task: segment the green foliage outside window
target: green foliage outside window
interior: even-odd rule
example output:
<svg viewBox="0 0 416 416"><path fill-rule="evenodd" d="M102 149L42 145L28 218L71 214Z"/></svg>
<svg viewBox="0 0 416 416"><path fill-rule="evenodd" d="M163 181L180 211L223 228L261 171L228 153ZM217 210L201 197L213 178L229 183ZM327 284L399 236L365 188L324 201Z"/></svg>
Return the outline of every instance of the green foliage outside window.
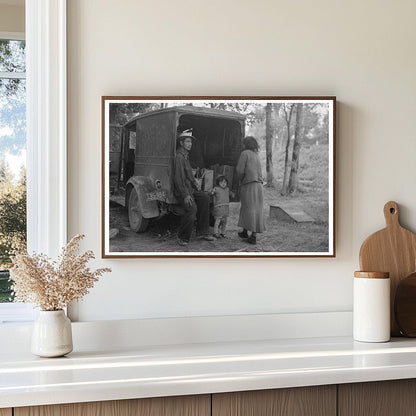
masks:
<svg viewBox="0 0 416 416"><path fill-rule="evenodd" d="M2 75L0 79L0 213L0 302L8 302L12 300L8 269L12 266L11 258L14 248L24 245L26 241L26 175L24 158L26 143L26 100L25 59L25 42L18 40L0 40L0 71Z"/></svg>
<svg viewBox="0 0 416 416"><path fill-rule="evenodd" d="M26 241L26 175L24 169L22 169L22 175L18 181L14 181L11 173L6 162L2 161L0 164L0 262L0 302L7 302L11 300L12 296L10 289L9 275L7 270L11 267L11 256L14 248L24 245Z"/></svg>

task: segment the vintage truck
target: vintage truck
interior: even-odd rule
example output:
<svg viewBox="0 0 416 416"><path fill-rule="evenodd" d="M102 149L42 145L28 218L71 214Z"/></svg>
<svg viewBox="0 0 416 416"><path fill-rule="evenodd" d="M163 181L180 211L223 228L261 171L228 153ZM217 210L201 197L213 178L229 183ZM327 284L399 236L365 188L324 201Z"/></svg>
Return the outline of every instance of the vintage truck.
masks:
<svg viewBox="0 0 416 416"><path fill-rule="evenodd" d="M173 182L173 173L178 133L191 128L195 139L189 157L190 162L197 175L212 178L205 185L205 191L209 190L216 175L224 174L228 177L230 190L234 191L234 200L238 199L238 179L233 173L241 151L245 128L245 116L240 113L212 108L187 105L166 108L137 115L128 121L121 129L119 135L119 148L111 153L110 182L110 199L127 207L130 226L135 232L144 232L147 228L149 220L159 218L169 212L180 215L180 208L174 195Z"/></svg>

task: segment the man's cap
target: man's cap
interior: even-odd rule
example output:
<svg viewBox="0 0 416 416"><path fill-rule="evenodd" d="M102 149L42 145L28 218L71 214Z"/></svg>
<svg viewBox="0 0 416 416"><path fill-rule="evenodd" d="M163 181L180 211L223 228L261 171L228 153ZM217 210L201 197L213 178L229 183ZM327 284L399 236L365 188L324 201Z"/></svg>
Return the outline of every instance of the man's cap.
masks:
<svg viewBox="0 0 416 416"><path fill-rule="evenodd" d="M193 129L189 129L182 131L178 136L178 141L181 141L187 138L196 139L193 135L192 130Z"/></svg>

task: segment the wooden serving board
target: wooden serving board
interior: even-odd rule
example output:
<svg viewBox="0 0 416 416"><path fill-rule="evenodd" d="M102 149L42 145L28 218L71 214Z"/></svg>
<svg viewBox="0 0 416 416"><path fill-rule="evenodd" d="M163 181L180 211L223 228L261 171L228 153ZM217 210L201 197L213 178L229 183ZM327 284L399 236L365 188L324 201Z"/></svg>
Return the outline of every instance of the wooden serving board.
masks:
<svg viewBox="0 0 416 416"><path fill-rule="evenodd" d="M362 244L359 257L360 267L361 271L377 271L390 273L391 289L391 335L396 336L400 335L400 331L395 321L394 314L394 302L397 287L401 279L416 271L416 234L402 227L399 221L399 208L397 202L391 201L385 204L384 209L384 214L386 222L386 228L376 232L368 237Z"/></svg>

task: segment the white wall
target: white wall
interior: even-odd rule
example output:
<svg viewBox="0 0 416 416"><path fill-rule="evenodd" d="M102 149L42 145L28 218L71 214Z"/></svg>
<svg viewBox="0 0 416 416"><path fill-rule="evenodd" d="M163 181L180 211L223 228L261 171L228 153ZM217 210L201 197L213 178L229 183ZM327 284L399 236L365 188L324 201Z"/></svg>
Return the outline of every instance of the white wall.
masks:
<svg viewBox="0 0 416 416"><path fill-rule="evenodd" d="M416 3L412 0L389 1L385 0L298 0L294 1L244 0L160 0L156 2L129 0L69 0L68 5L68 27L69 225L69 237L79 232L86 233L84 248L93 249L99 259L101 251L101 158L101 129L100 96L109 95L336 95L338 100L336 232L337 257L333 259L136 259L98 260L94 265L111 266L114 272L103 277L93 290L72 312L74 318L83 321L92 320L203 315L343 311L352 309L352 275L358 264L359 247L366 236L384 226L383 206L389 199L400 203L402 224L416 231L416 146L415 141L416 75Z"/></svg>

